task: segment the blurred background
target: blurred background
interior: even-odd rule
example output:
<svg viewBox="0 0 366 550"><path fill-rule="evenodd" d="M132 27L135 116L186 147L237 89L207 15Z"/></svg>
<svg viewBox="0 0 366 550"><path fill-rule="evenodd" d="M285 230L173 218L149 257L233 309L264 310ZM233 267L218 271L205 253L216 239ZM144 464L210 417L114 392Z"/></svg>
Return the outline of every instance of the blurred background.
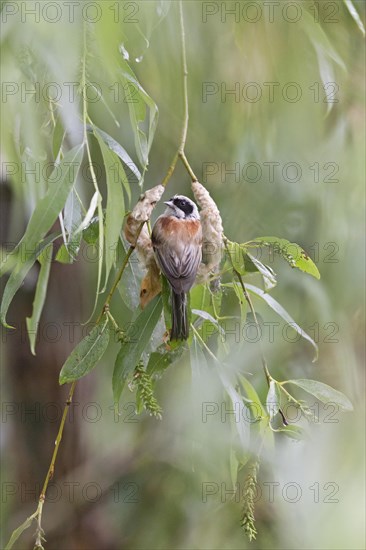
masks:
<svg viewBox="0 0 366 550"><path fill-rule="evenodd" d="M364 2L326 2L183 2L186 30L190 119L186 152L194 171L219 205L227 237L238 242L272 234L300 244L319 267L320 281L272 259L279 281L272 294L319 344L319 362L312 363L312 350L306 341L291 342L283 334L283 322L260 303L254 302L264 322L277 322L272 340L264 334L265 352L274 377L318 379L347 394L355 408L347 414L307 399L319 412L320 421L309 426L306 442L278 441L273 452L264 454L258 476L259 490L256 506L257 540L249 544L240 526L241 504L232 498L229 467L230 415L221 410L222 391L207 374L192 379L189 358L184 357L168 369L155 388L164 413L162 421L134 413L133 395L124 392L120 417L114 414L111 378L117 346L113 345L96 369L78 383L43 515L48 549L145 548L364 549L364 289L365 95ZM44 192L44 184L30 173L37 163L49 163L49 95L53 94L71 145L80 141L81 102L73 83L80 81L83 40L83 24L87 24L88 78L103 93L103 100L91 89L87 107L94 123L121 143L138 163L125 90L117 83L122 59L127 60L143 87L159 108L159 119L144 180L144 189L162 182L179 142L183 114L178 2L104 2L2 2L2 41L1 222L3 251L20 239L35 205ZM50 281L35 356L31 356L24 318L31 314L37 272L32 269L7 315L15 331L2 330L2 500L2 546L14 528L35 510L41 484L47 471L68 388L58 386L59 369L83 333L94 302L97 263L82 253L71 266L52 261ZM231 337L229 362L249 375L263 401L267 391L259 360L248 341ZM191 194L189 177L179 164L165 194ZM116 295L111 306L121 324L127 324L134 312ZM79 183L81 196L88 202L95 190L82 170ZM16 548L32 548L33 527L18 542ZM206 417L202 413L206 402L217 403L219 412ZM132 206L142 190L131 178ZM27 178L13 167L26 163ZM93 158L97 165L99 152L92 141ZM20 159L17 146L24 144ZM159 204L153 216L163 212Z"/></svg>

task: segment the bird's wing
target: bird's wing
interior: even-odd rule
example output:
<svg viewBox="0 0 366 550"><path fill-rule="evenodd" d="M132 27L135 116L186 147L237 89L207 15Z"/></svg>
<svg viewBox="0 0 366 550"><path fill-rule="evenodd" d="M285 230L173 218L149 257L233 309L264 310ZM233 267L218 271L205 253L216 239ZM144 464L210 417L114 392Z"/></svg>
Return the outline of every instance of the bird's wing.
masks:
<svg viewBox="0 0 366 550"><path fill-rule="evenodd" d="M170 238L164 242L161 237L158 221L153 229L152 240L155 254L162 271L177 292L187 292L193 284L202 257L201 242L201 233L198 234L195 239L185 245L177 234L175 238Z"/></svg>

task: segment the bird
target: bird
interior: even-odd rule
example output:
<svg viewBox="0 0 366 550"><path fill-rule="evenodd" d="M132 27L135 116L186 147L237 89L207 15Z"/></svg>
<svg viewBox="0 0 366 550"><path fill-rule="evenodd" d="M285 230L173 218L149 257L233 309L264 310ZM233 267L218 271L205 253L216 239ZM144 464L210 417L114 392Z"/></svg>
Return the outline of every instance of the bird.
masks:
<svg viewBox="0 0 366 550"><path fill-rule="evenodd" d="M198 269L202 259L202 231L200 217L197 206L191 199L182 195L175 195L163 204L167 205L166 211L156 220L152 230L152 243L156 259L161 271L167 279L171 288L172 325L170 340L187 340L189 335L188 309L187 296L195 281Z"/></svg>

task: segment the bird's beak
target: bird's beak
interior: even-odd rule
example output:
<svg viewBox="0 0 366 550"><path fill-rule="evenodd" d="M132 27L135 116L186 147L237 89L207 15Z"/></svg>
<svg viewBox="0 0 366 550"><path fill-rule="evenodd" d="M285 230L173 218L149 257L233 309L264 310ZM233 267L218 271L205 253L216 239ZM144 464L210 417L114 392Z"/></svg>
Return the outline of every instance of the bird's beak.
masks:
<svg viewBox="0 0 366 550"><path fill-rule="evenodd" d="M173 206L173 201L171 200L167 200L169 201L164 201L164 205L165 204L169 206Z"/></svg>

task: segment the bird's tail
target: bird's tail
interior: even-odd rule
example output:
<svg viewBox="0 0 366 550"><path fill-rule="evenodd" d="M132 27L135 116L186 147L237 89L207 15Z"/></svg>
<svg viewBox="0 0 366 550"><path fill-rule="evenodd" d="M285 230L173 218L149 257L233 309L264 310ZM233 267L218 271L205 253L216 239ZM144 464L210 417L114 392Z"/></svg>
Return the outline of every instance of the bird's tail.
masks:
<svg viewBox="0 0 366 550"><path fill-rule="evenodd" d="M171 340L187 340L189 335L188 317L187 296L185 293L175 293L172 289L172 321Z"/></svg>

